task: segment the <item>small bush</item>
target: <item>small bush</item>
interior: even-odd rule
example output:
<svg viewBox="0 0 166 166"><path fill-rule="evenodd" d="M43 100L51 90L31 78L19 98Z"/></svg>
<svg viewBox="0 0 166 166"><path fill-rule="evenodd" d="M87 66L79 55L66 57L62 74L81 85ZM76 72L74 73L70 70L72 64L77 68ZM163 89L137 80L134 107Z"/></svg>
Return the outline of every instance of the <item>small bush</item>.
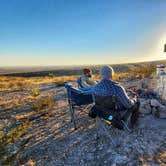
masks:
<svg viewBox="0 0 166 166"><path fill-rule="evenodd" d="M13 143L18 141L23 133L29 128L31 127L32 123L33 122L31 122L27 120L15 128L6 135L5 134L2 138L1 136L0 143L2 146L3 144L4 143Z"/></svg>
<svg viewBox="0 0 166 166"><path fill-rule="evenodd" d="M53 96L50 96L42 98L34 103L33 104L32 106L35 111L39 111L43 109L52 107L55 103L54 104L54 100Z"/></svg>
<svg viewBox="0 0 166 166"><path fill-rule="evenodd" d="M51 79L52 77L53 79L54 75L53 73L49 73L48 75Z"/></svg>
<svg viewBox="0 0 166 166"><path fill-rule="evenodd" d="M37 88L33 88L32 90L32 94L35 98L36 97L40 95L39 89Z"/></svg>
<svg viewBox="0 0 166 166"><path fill-rule="evenodd" d="M55 83L57 87L61 87L64 86L64 82L62 81L57 82Z"/></svg>
<svg viewBox="0 0 166 166"><path fill-rule="evenodd" d="M16 86L22 89L24 87L24 83L20 82L18 82L17 81Z"/></svg>
<svg viewBox="0 0 166 166"><path fill-rule="evenodd" d="M0 142L0 156L4 154L6 149L4 144Z"/></svg>
<svg viewBox="0 0 166 166"><path fill-rule="evenodd" d="M20 140L20 139L27 131L32 125L32 122L28 121L30 120L25 120L24 122L13 129L7 133L3 135L0 139L0 156L2 160L0 162L2 165L13 165L13 163L15 160L17 156L18 151L15 153L8 153L7 146L13 144L11 143L15 143ZM26 143L25 141L24 145Z"/></svg>
<svg viewBox="0 0 166 166"><path fill-rule="evenodd" d="M14 88L15 84L11 82L8 84L8 88L10 89Z"/></svg>
<svg viewBox="0 0 166 166"><path fill-rule="evenodd" d="M16 86L16 89L25 90L27 90L29 87L29 83L25 82L17 82L15 86Z"/></svg>

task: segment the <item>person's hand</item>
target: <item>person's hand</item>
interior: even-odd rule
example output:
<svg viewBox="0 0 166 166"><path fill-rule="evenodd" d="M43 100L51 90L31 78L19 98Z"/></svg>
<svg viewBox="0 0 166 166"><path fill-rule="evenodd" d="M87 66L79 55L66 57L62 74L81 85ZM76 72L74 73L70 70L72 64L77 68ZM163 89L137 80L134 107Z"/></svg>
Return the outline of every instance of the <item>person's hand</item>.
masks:
<svg viewBox="0 0 166 166"><path fill-rule="evenodd" d="M137 94L136 90L129 89L128 91L127 91L129 96L130 96L133 101L137 101L138 94Z"/></svg>
<svg viewBox="0 0 166 166"><path fill-rule="evenodd" d="M128 89L127 92L131 95L137 95L136 91L131 89Z"/></svg>
<svg viewBox="0 0 166 166"><path fill-rule="evenodd" d="M137 96L135 96L131 99L135 102L137 102L138 98L137 100Z"/></svg>

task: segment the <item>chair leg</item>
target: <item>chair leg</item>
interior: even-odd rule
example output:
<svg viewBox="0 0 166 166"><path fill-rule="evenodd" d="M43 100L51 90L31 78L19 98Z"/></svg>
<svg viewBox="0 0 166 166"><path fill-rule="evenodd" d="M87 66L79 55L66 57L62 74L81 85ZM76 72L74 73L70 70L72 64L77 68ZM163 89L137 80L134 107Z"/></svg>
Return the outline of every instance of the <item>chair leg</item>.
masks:
<svg viewBox="0 0 166 166"><path fill-rule="evenodd" d="M73 106L72 105L73 118L74 129L76 130L77 128L75 118L75 111Z"/></svg>
<svg viewBox="0 0 166 166"><path fill-rule="evenodd" d="M100 121L99 117L96 117L95 121L95 125L97 133L96 135L96 139L99 139L100 138L99 134L100 136L100 126L99 122L100 124L99 119Z"/></svg>
<svg viewBox="0 0 166 166"><path fill-rule="evenodd" d="M71 115L71 122L73 122L73 113L71 104L69 103L70 117Z"/></svg>
<svg viewBox="0 0 166 166"><path fill-rule="evenodd" d="M71 122L73 122L75 130L77 129L75 119L74 113L75 113L74 107L70 104L69 105L71 116Z"/></svg>
<svg viewBox="0 0 166 166"><path fill-rule="evenodd" d="M130 133L133 131L129 128L128 124L126 124L122 119L121 121L123 124L126 130Z"/></svg>
<svg viewBox="0 0 166 166"><path fill-rule="evenodd" d="M99 117L96 118L97 134L98 139L99 137L99 130L100 132L99 127L100 127L101 127L103 131L109 138L114 146L118 145L117 144L114 140L111 135L108 131L104 124L104 121L103 123ZM99 125L100 125L100 126L99 126Z"/></svg>
<svg viewBox="0 0 166 166"><path fill-rule="evenodd" d="M114 146L118 145L117 144L112 137L111 134L110 134L105 126L105 124L101 123L102 127L104 131L111 141Z"/></svg>
<svg viewBox="0 0 166 166"><path fill-rule="evenodd" d="M76 125L75 116L75 111L73 106L71 106L71 111L72 109L71 113L72 111L72 120L74 127L75 131L77 129Z"/></svg>
<svg viewBox="0 0 166 166"><path fill-rule="evenodd" d="M126 120L128 126L130 124L132 113L130 113Z"/></svg>
<svg viewBox="0 0 166 166"><path fill-rule="evenodd" d="M126 130L131 133L132 131L130 128L131 124L130 120L131 122L131 118L132 114L130 113L127 118L126 120L121 120L121 121L123 124Z"/></svg>

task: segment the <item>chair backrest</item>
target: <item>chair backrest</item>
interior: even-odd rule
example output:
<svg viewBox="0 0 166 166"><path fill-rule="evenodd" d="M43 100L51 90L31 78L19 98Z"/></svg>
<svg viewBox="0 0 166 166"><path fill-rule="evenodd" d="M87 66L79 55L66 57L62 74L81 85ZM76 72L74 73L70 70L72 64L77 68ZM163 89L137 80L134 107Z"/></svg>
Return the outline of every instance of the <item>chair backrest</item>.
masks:
<svg viewBox="0 0 166 166"><path fill-rule="evenodd" d="M92 94L87 94L80 90L73 87L71 84L65 83L65 87L67 90L67 95L68 99L71 104L80 106L81 105L85 105L93 103L93 99Z"/></svg>
<svg viewBox="0 0 166 166"><path fill-rule="evenodd" d="M116 96L112 95L106 96L102 96L94 95L95 105L95 107L99 110L101 111L98 112L99 116L104 117L108 117L108 115L111 115L115 117L122 118L126 115L126 113L127 109L123 107L123 106L118 100Z"/></svg>
<svg viewBox="0 0 166 166"><path fill-rule="evenodd" d="M112 109L116 109L116 106L118 102L115 96L114 95L104 96L94 95L95 104L100 106L102 108Z"/></svg>
<svg viewBox="0 0 166 166"><path fill-rule="evenodd" d="M83 88L81 81L81 77L80 76L77 80L78 88Z"/></svg>

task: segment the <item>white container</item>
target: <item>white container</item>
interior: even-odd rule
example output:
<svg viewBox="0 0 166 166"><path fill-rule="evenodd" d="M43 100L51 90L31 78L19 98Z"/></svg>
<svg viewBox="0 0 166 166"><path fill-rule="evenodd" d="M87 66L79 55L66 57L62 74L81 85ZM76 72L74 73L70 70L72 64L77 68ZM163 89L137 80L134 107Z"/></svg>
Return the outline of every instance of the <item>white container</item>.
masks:
<svg viewBox="0 0 166 166"><path fill-rule="evenodd" d="M161 65L157 65L156 68L156 75L158 76L165 75L166 73L166 65L160 64Z"/></svg>
<svg viewBox="0 0 166 166"><path fill-rule="evenodd" d="M157 89L158 93L162 99L166 99L166 74L164 75L159 76L159 77L157 85Z"/></svg>

